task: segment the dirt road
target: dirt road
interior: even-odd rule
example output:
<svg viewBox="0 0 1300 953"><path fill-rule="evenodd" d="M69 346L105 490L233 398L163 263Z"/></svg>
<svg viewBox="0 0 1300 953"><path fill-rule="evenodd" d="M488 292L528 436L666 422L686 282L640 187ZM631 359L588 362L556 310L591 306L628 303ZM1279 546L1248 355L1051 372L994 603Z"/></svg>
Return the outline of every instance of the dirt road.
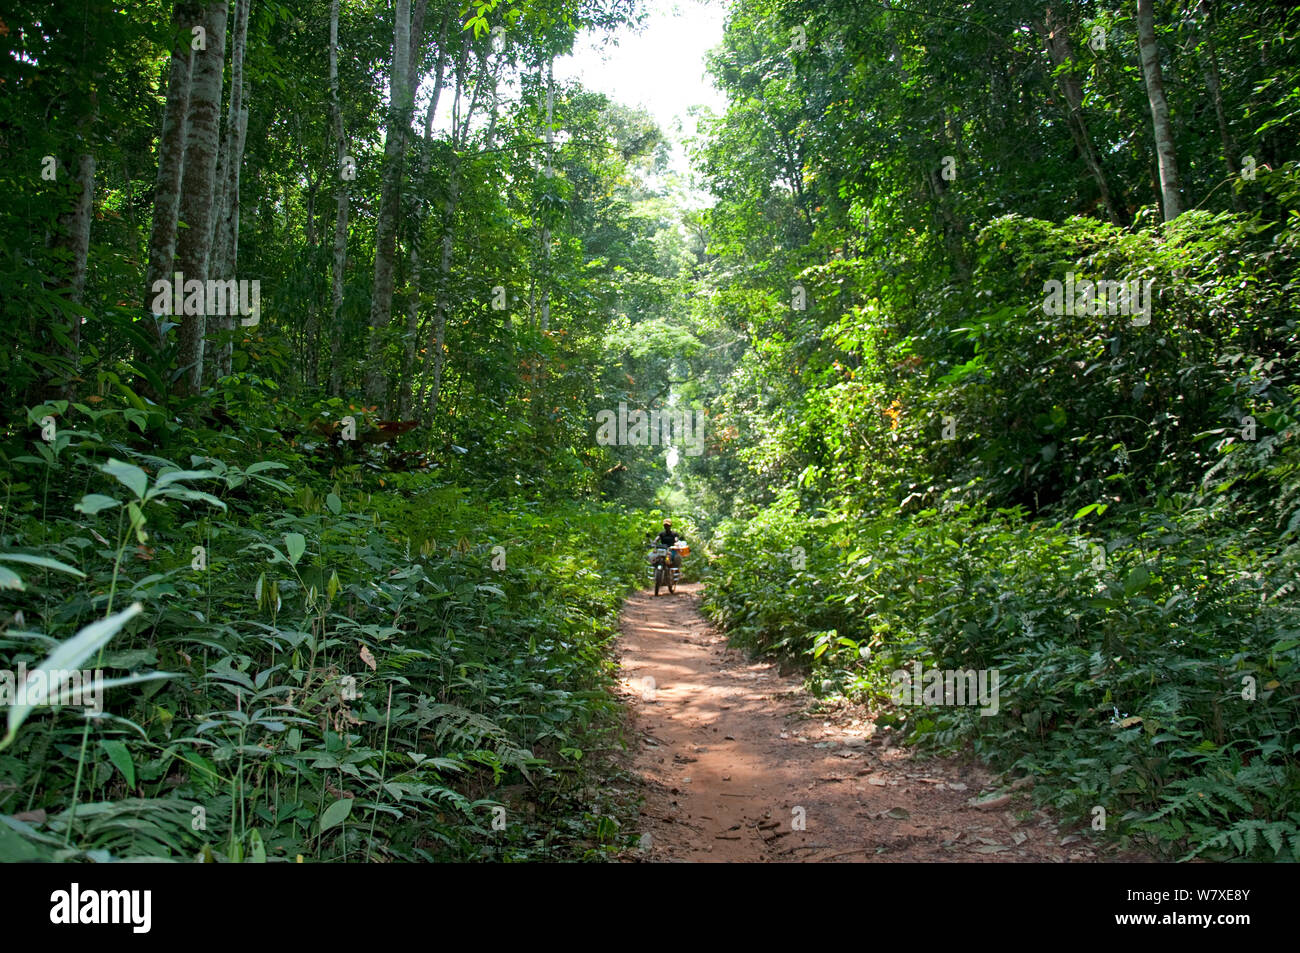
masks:
<svg viewBox="0 0 1300 953"><path fill-rule="evenodd" d="M726 643L698 612L698 585L685 585L674 595L634 594L625 605L619 643L624 687L631 715L632 769L643 781L642 848L628 860L767 862L958 861L1091 861L1097 854L1081 835L1061 832L1045 814L1032 808L1023 788L1003 797L988 772L974 764L948 759L921 760L890 743L861 710L847 708L812 718L804 713L813 701L796 676L782 676L772 663L751 661ZM991 798L991 802L972 807L971 800Z"/></svg>

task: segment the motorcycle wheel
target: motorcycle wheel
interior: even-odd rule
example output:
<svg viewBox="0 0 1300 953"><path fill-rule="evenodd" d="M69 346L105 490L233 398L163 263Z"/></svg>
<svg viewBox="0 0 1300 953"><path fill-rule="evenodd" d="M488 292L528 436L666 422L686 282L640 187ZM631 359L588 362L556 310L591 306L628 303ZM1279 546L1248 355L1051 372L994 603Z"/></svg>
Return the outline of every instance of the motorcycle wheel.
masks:
<svg viewBox="0 0 1300 953"><path fill-rule="evenodd" d="M667 570L667 581L670 594L675 594L676 576L675 570L670 566Z"/></svg>
<svg viewBox="0 0 1300 953"><path fill-rule="evenodd" d="M661 563L660 565L656 567L655 576L655 596L659 595L660 590L663 579L664 569Z"/></svg>

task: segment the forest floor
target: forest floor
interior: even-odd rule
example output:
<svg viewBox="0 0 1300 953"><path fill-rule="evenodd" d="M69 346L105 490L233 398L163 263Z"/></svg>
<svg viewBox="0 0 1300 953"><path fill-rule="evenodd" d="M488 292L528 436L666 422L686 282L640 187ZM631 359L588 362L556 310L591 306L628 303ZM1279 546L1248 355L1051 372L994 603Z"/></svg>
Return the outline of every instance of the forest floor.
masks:
<svg viewBox="0 0 1300 953"><path fill-rule="evenodd" d="M1045 812L1032 806L1025 778L1008 795L993 774L971 759L923 758L890 742L888 729L878 731L867 709L845 705L813 712L818 701L803 690L800 677L735 650L699 613L699 584L684 584L675 595L634 592L625 603L618 642L628 719L628 768L644 788L640 819L641 847L625 855L630 861L805 862L918 861L1078 862L1143 859L1098 848L1084 832L1066 832Z"/></svg>

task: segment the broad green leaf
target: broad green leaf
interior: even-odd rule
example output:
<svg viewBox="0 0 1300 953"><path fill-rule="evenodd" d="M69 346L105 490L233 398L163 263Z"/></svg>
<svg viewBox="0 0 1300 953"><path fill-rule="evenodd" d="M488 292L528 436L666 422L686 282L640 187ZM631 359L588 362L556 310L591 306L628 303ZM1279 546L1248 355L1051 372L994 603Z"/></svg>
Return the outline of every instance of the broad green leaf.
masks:
<svg viewBox="0 0 1300 953"><path fill-rule="evenodd" d="M340 798L328 806L320 816L320 832L324 832L340 824L350 815L354 801L350 798Z"/></svg>
<svg viewBox="0 0 1300 953"><path fill-rule="evenodd" d="M253 475L267 470L280 469L290 469L286 464L274 461L262 461L251 464L243 470L246 475Z"/></svg>
<svg viewBox="0 0 1300 953"><path fill-rule="evenodd" d="M21 725L35 707L44 703L51 693L58 693L68 679L68 673L81 669L85 662L117 634L128 621L143 611L141 603L135 603L123 611L86 626L74 636L62 643L38 666L28 673L28 682L39 672L42 676L32 690L27 692L19 704L18 699L9 709L6 735L0 742L0 752L8 747Z"/></svg>
<svg viewBox="0 0 1300 953"><path fill-rule="evenodd" d="M9 826L0 825L0 863L27 863L46 859L38 847L30 842Z"/></svg>
<svg viewBox="0 0 1300 953"><path fill-rule="evenodd" d="M341 514L342 504L340 499L335 493L330 492L327 496L325 501L327 506L333 514L337 515Z"/></svg>
<svg viewBox="0 0 1300 953"><path fill-rule="evenodd" d="M135 768L126 745L122 742L117 740L103 739L100 743L114 766L120 771L127 782L128 787L133 789L135 785Z"/></svg>
<svg viewBox="0 0 1300 953"><path fill-rule="evenodd" d="M102 679L98 684L99 688L106 689L179 677L177 673L169 672L151 672L142 674Z"/></svg>
<svg viewBox="0 0 1300 953"><path fill-rule="evenodd" d="M159 490L175 482L214 478L220 475L214 470L173 470L162 474L155 480L154 489L150 493L151 498Z"/></svg>
<svg viewBox="0 0 1300 953"><path fill-rule="evenodd" d="M148 477L144 470L134 465L115 459L111 459L100 467L102 471L114 477L132 491L138 499L143 499L148 483Z"/></svg>
<svg viewBox="0 0 1300 953"><path fill-rule="evenodd" d="M46 557L15 553L11 554L0 553L0 561L6 561L24 563L64 572L79 578L85 578L85 573L59 561Z"/></svg>
<svg viewBox="0 0 1300 953"><path fill-rule="evenodd" d="M296 566L305 552L306 546L306 541L304 535L297 533L288 533L285 537L286 546L290 564Z"/></svg>
<svg viewBox="0 0 1300 953"><path fill-rule="evenodd" d="M272 554L271 559L272 563L284 562L288 562L286 556L273 546L267 543L257 543L249 548L256 549L266 549Z"/></svg>
<svg viewBox="0 0 1300 953"><path fill-rule="evenodd" d="M137 503L133 501L127 503L130 524L135 531L136 537L140 545L145 545L147 541L147 535L144 528L147 522L147 518Z"/></svg>
<svg viewBox="0 0 1300 953"><path fill-rule="evenodd" d="M1145 566L1136 566L1128 575L1124 584L1124 588L1126 596L1132 596L1143 590L1147 585L1150 579L1150 574Z"/></svg>
<svg viewBox="0 0 1300 953"><path fill-rule="evenodd" d="M103 510L120 505L120 501L101 494L88 494L73 508L88 515L94 515Z"/></svg>
<svg viewBox="0 0 1300 953"><path fill-rule="evenodd" d="M259 831L255 829L249 831L248 836L249 845L248 849L247 862L254 863L266 863L267 857L264 841Z"/></svg>
<svg viewBox="0 0 1300 953"><path fill-rule="evenodd" d="M167 495L179 497L179 498L192 501L202 501L207 502L224 511L228 508L224 502L212 495L202 491L187 489L174 488L168 491Z"/></svg>

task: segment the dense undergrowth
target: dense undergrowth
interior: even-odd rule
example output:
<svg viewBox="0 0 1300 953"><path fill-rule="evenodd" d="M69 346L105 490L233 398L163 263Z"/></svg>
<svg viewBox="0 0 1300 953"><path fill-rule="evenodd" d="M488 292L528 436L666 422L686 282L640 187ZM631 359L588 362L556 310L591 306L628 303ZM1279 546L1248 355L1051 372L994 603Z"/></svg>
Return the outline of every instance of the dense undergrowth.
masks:
<svg viewBox="0 0 1300 953"><path fill-rule="evenodd" d="M804 661L817 691L870 699L913 740L939 750L969 749L997 768L1035 777L1034 797L1097 832L1179 859L1300 860L1300 598L1300 405L1295 384L1297 319L1293 308L1295 228L1268 229L1254 219L1187 213L1174 226L1129 234L1095 222L1000 219L983 231L971 295L897 296L881 262L847 262L837 268L879 294L831 331L845 354L807 394L804 417L822 424L767 443L810 463L766 505L744 507L714 528L708 610L739 642ZM1068 272L1151 276L1159 292L1148 327L1120 317L1045 314L1039 289L1048 277ZM998 670L1000 702L996 714L938 699L891 707L894 671L914 672ZM1293 170L1269 184L1284 202L1294 203ZM956 433L940 434L942 414Z"/></svg>
<svg viewBox="0 0 1300 953"><path fill-rule="evenodd" d="M28 448L0 465L4 496L0 538L1 667L34 669L50 654L83 645L66 669L102 669L105 678L129 680L105 691L103 713L90 718L71 706L31 709L0 754L0 859L386 860L591 858L623 845L612 789L589 782L590 765L618 741L607 644L622 593L639 578L642 517L600 505L535 501L483 502L426 474L378 473L360 459L310 466L302 451L259 449L251 431L203 434L204 452L184 452L195 432L159 421L148 442L127 428L131 409L58 403L31 409ZM92 631L105 618L121 629L105 641ZM39 439L43 418L53 420L51 440Z"/></svg>
<svg viewBox="0 0 1300 953"><path fill-rule="evenodd" d="M712 545L718 548L707 610L741 644L803 658L821 694L845 693L879 702L881 724L894 724L928 747L950 751L967 743L994 767L1035 776L1034 797L1091 826L1097 805L1105 809L1109 831L1150 843L1178 857L1300 858L1300 780L1294 755L1300 746L1300 702L1293 687L1300 667L1300 622L1293 584L1297 569L1294 551L1264 553L1225 549L1222 529L1177 512L1141 514L1142 527L1098 553L1094 526L1030 521L1023 512L929 511L908 522L837 514L809 520L775 507L747 525L727 524ZM918 660L924 669L999 671L999 711L984 716L976 706L890 706L893 671L912 672Z"/></svg>

